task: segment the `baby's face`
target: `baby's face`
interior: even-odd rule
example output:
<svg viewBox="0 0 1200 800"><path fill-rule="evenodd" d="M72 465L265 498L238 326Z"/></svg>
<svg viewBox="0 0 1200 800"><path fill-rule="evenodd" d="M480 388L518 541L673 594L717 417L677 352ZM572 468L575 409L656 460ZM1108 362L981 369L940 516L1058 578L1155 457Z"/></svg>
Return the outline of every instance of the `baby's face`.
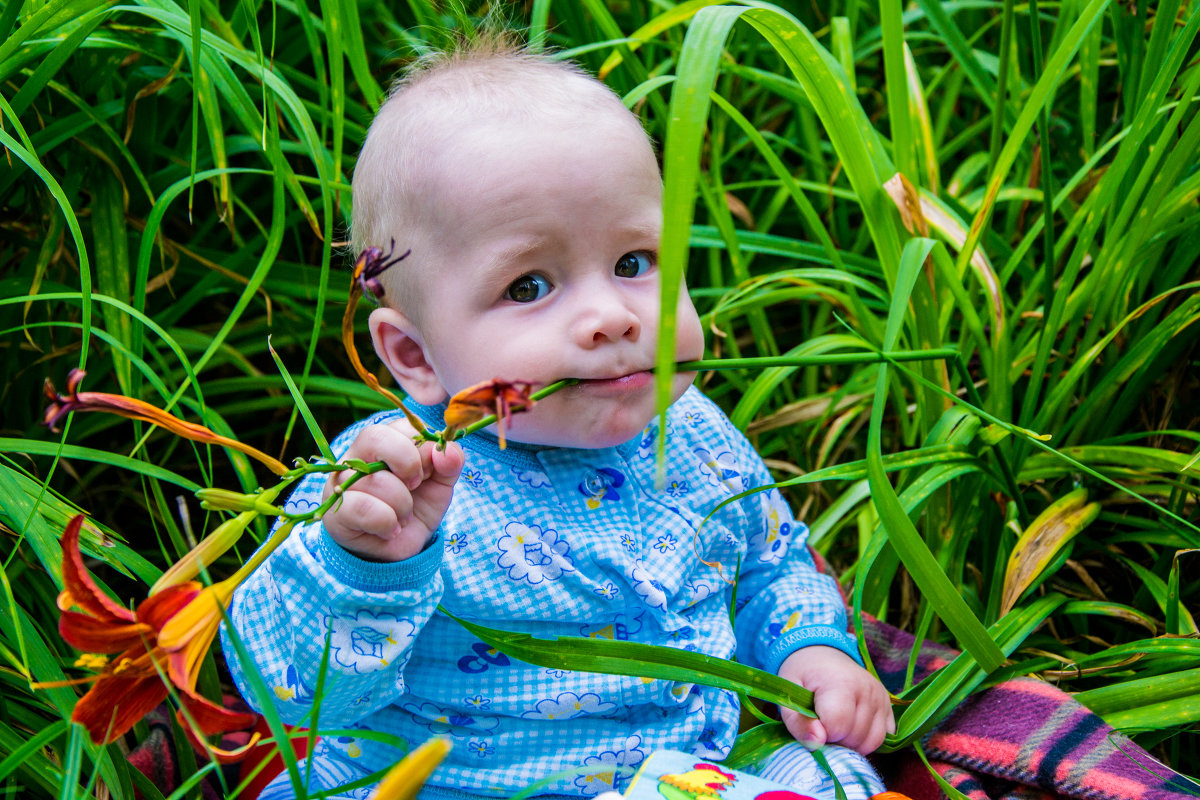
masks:
<svg viewBox="0 0 1200 800"><path fill-rule="evenodd" d="M426 358L447 395L489 378L548 384L564 377L583 381L538 402L533 411L513 417L507 434L519 442L576 447L604 447L630 440L655 416L653 369L660 312L658 254L661 225L661 184L653 153L634 121L594 112L578 123L551 125L516 122L493 123L455 132L435 165L439 188L429 199L430 221L419 239L431 252L418 255L417 280L423 301L417 333ZM684 287L677 304L676 360L700 359L704 348L700 322ZM681 396L695 374L685 372L674 377L673 400Z"/></svg>

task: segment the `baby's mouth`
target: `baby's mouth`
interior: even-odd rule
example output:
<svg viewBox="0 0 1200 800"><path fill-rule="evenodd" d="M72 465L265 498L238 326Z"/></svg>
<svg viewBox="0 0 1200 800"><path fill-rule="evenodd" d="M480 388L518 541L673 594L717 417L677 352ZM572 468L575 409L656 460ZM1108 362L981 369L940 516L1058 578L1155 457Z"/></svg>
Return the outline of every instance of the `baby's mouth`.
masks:
<svg viewBox="0 0 1200 800"><path fill-rule="evenodd" d="M642 370L605 378L581 379L576 386L587 391L605 393L621 393L645 388L653 383L653 372L649 370Z"/></svg>
<svg viewBox="0 0 1200 800"><path fill-rule="evenodd" d="M562 388L610 387L628 390L644 386L654 382L654 366L643 369L615 374L609 377L584 378L578 377L561 379L568 384Z"/></svg>

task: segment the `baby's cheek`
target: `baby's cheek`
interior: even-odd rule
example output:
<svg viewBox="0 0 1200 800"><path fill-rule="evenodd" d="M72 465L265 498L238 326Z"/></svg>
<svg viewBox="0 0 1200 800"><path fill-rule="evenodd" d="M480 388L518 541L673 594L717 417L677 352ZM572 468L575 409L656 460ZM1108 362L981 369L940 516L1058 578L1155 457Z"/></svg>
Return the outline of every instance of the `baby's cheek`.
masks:
<svg viewBox="0 0 1200 800"><path fill-rule="evenodd" d="M679 361L697 360L703 357L704 343L703 330L697 313L689 298L685 295L681 300L677 311L676 328L676 354Z"/></svg>

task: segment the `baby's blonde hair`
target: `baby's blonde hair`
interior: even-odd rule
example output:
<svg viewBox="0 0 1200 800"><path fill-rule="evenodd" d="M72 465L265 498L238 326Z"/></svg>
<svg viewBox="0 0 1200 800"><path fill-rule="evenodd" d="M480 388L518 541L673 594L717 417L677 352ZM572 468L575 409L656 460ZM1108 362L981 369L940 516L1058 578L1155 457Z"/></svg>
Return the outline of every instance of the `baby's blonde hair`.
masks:
<svg viewBox="0 0 1200 800"><path fill-rule="evenodd" d="M421 195L430 189L426 169L439 122L446 119L511 120L573 120L587 112L620 113L641 129L640 123L613 91L573 62L528 49L512 31L483 32L459 43L454 49L425 54L409 65L395 82L370 127L354 171L351 234L352 253L357 254L367 247L378 247L387 252L394 242L397 255L409 248L408 238L421 222ZM404 279L407 264L400 264L384 273L385 303L401 305L412 284ZM420 253L415 253L411 263L420 261Z"/></svg>

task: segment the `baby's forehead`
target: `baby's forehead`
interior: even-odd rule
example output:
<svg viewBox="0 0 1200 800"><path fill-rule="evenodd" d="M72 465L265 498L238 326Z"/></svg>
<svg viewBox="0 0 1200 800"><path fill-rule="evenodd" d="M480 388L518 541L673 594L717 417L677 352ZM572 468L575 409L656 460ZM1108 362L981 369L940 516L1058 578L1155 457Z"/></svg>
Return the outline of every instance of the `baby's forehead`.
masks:
<svg viewBox="0 0 1200 800"><path fill-rule="evenodd" d="M451 125L476 125L496 121L534 121L545 124L587 116L607 117L637 121L611 89L572 65L539 60L497 59L448 64L399 84L380 113L399 113L418 123L423 120L431 125L439 121Z"/></svg>

